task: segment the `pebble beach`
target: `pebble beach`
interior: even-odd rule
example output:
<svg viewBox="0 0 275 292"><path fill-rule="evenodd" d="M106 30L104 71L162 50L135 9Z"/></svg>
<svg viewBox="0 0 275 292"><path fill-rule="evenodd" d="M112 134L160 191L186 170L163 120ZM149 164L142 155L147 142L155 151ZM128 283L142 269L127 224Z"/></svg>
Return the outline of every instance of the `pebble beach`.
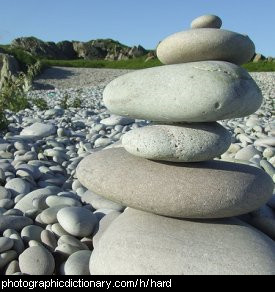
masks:
<svg viewBox="0 0 275 292"><path fill-rule="evenodd" d="M125 206L102 197L90 191L81 184L76 175L76 169L82 159L105 148L119 147L122 136L131 130L150 125L149 121L114 115L107 110L102 99L103 90L110 81L131 70L101 69L88 69L54 67L46 70L35 80L33 90L28 93L30 99L42 98L47 102L49 109L40 111L36 106L16 113L7 112L9 123L8 130L0 134L0 273L7 275L21 274L58 275L89 275L89 259L103 232L124 210ZM264 98L262 105L254 114L246 117L219 121L219 123L231 133L231 145L225 153L214 159L246 164L263 170L275 183L275 105L275 72L249 73L261 90ZM238 218L253 226L275 241L275 193L273 197L259 209ZM65 96L70 104L76 99L81 100L81 108L62 108L61 103Z"/></svg>

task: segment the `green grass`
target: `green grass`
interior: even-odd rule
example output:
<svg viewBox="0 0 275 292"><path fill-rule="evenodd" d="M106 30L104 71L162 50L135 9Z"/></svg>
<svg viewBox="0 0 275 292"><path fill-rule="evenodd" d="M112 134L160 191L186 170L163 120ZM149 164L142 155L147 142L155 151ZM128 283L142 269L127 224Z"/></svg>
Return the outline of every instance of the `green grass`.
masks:
<svg viewBox="0 0 275 292"><path fill-rule="evenodd" d="M101 68L124 69L141 69L153 67L157 66L161 66L163 64L157 59L150 60L147 62L145 62L146 57L141 57L143 58L138 58L134 59L117 61L95 60L85 60L81 59L75 60L42 60L43 65L51 67L52 66L66 67L89 68ZM267 62L263 61L256 63L251 62L242 66L250 72L275 72L275 62Z"/></svg>
<svg viewBox="0 0 275 292"><path fill-rule="evenodd" d="M72 67L83 68L100 68L123 69L140 69L153 67L162 65L160 61L158 59L150 60L147 62L145 62L146 57L140 57L142 58L138 58L127 60L116 61L98 60L85 60L81 59L75 60L42 60L43 65L46 66Z"/></svg>
<svg viewBox="0 0 275 292"><path fill-rule="evenodd" d="M32 104L33 104L39 108L41 110L45 110L49 109L47 102L42 98L36 98L32 100Z"/></svg>
<svg viewBox="0 0 275 292"><path fill-rule="evenodd" d="M23 72L27 72L27 67L36 63L38 59L33 56L29 53L19 48L14 48L9 45L0 45L0 48L3 49L4 53L11 55L13 55L17 60L20 66L20 68Z"/></svg>
<svg viewBox="0 0 275 292"><path fill-rule="evenodd" d="M271 62L261 61L262 62L255 63L251 62L247 64L243 65L244 68L250 72L274 72L275 70L275 62Z"/></svg>

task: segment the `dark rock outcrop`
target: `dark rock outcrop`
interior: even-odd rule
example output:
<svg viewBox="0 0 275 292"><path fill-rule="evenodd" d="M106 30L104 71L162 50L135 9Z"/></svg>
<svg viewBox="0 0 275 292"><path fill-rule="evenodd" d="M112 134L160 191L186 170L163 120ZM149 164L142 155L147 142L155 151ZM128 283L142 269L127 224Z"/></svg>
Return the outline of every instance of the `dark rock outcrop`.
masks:
<svg viewBox="0 0 275 292"><path fill-rule="evenodd" d="M28 52L37 57L51 59L61 59L65 60L72 59L81 58L89 60L104 60L125 60L139 57L144 56L149 52L141 46L135 46L131 48L111 39L102 39L92 40L88 42L68 41L63 41L58 43L50 42L44 42L34 37L23 37L13 40L11 45L14 47L20 48Z"/></svg>
<svg viewBox="0 0 275 292"><path fill-rule="evenodd" d="M20 67L18 62L15 57L7 54L0 53L0 89L2 88L4 83L7 78L12 78L18 74L20 70Z"/></svg>

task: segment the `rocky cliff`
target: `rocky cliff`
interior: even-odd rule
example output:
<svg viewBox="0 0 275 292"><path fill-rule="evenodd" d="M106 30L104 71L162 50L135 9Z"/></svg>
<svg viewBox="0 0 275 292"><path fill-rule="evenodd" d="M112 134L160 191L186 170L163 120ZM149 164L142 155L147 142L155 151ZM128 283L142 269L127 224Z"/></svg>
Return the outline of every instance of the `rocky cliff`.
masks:
<svg viewBox="0 0 275 292"><path fill-rule="evenodd" d="M34 37L22 37L16 39L12 41L11 46L15 48L20 48L28 52L37 57L49 59L59 59L68 60L72 59L81 58L89 60L97 59L114 60L125 60L138 57L147 55L149 51L140 46L129 47L111 39L104 39L92 40L88 42L68 41L64 41L56 43L52 42L45 42L41 40Z"/></svg>

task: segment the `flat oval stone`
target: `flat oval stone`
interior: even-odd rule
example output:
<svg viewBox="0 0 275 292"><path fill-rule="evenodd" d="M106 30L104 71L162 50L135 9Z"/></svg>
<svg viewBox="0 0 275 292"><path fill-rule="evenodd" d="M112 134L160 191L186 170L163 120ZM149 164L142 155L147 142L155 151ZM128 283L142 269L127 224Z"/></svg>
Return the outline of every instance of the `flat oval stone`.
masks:
<svg viewBox="0 0 275 292"><path fill-rule="evenodd" d="M93 252L90 261L90 275L123 275L127 274L136 275L250 275L274 275L275 267L275 245L273 241L262 233L240 221L233 218L228 219L195 221L174 219L143 212L131 209L127 209L124 213L117 218L102 236L99 243Z"/></svg>
<svg viewBox="0 0 275 292"><path fill-rule="evenodd" d="M222 21L218 16L214 15L203 15L199 17L198 17L191 22L191 28L217 28L217 29L221 28L222 24Z"/></svg>
<svg viewBox="0 0 275 292"><path fill-rule="evenodd" d="M273 183L270 177L262 170L251 166L220 161L212 161L193 163L181 163L157 162L137 157L130 154L122 148L115 148L94 153L81 161L77 169L77 177L84 186L98 194L126 206L166 216L185 218L224 218L244 214L256 209L266 203L272 195L273 189Z"/></svg>
<svg viewBox="0 0 275 292"><path fill-rule="evenodd" d="M254 113L261 105L263 98L260 90L255 82L245 70L231 63L215 61L207 61L156 67L129 73L119 77L108 84L103 93L104 103L109 110L117 114L147 120L169 122L208 122L226 119L241 117Z"/></svg>
<svg viewBox="0 0 275 292"><path fill-rule="evenodd" d="M57 196L51 195L53 196L48 196L46 199L46 204L50 207L52 207L61 205L68 206L81 206L81 203L78 201L72 198Z"/></svg>
<svg viewBox="0 0 275 292"><path fill-rule="evenodd" d="M255 46L248 36L247 36L226 30L209 28L198 28L176 33L164 39L157 47L157 55L160 61L165 64L173 64L193 62L199 61L214 60L225 61L239 65L249 62L255 53Z"/></svg>
<svg viewBox="0 0 275 292"><path fill-rule="evenodd" d="M194 162L210 160L223 154L229 147L231 143L231 135L227 130L217 123L195 123L197 124L171 125L156 125L138 128L126 133L123 137L122 140L123 147L130 153L137 156L149 159L179 162Z"/></svg>
<svg viewBox="0 0 275 292"><path fill-rule="evenodd" d="M20 135L27 136L41 137L46 137L52 135L56 133L56 127L52 124L35 123L30 126L25 128L21 131Z"/></svg>

